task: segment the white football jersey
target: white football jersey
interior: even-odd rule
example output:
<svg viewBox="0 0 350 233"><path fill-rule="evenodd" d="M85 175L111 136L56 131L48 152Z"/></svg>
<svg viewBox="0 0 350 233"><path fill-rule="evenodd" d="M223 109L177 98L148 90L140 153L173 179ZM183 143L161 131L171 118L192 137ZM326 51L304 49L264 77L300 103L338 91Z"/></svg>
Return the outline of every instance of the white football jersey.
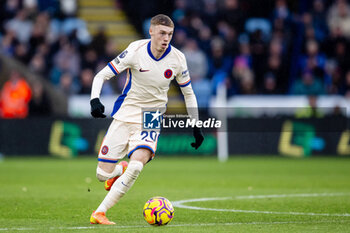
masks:
<svg viewBox="0 0 350 233"><path fill-rule="evenodd" d="M111 115L116 119L126 122L142 123L142 109L165 109L168 100L167 95L171 81L175 78L181 88L187 86L191 83L184 54L170 44L160 59L156 59L151 52L151 43L150 38L133 42L118 56L107 64L116 76L126 69L127 75L127 79L122 93L116 101Z"/></svg>

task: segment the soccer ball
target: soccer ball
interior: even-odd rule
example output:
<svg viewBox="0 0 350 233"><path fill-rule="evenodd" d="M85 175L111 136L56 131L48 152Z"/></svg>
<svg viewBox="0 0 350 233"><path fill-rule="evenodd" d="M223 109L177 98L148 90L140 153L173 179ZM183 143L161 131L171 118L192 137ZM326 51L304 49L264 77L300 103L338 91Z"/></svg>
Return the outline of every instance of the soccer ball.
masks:
<svg viewBox="0 0 350 233"><path fill-rule="evenodd" d="M173 218L174 214L174 209L170 201L167 199L163 197L153 197L146 202L143 209L143 214L146 221L150 224L155 226L159 226L168 224Z"/></svg>

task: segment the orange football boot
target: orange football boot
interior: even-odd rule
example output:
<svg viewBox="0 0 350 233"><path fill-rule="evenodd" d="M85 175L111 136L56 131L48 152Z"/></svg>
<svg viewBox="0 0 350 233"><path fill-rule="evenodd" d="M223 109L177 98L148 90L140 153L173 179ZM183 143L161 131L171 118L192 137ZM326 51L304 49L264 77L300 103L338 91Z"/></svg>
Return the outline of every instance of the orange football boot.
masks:
<svg viewBox="0 0 350 233"><path fill-rule="evenodd" d="M106 181L105 182L104 186L107 191L109 191L114 183L120 176L116 176L116 177L109 179ZM122 174L124 173L128 165L128 162L124 161L122 161L117 165L121 165L123 168Z"/></svg>
<svg viewBox="0 0 350 233"><path fill-rule="evenodd" d="M104 212L96 212L94 211L91 216L90 219L90 223L93 224L97 224L110 225L114 225L115 223L108 220L107 217L106 217Z"/></svg>

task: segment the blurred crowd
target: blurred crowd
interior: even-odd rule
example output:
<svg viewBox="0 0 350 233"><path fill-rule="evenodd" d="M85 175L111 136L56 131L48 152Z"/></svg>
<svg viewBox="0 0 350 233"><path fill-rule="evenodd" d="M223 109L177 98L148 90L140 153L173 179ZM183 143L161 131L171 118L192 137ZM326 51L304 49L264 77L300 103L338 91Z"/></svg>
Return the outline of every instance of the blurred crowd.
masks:
<svg viewBox="0 0 350 233"><path fill-rule="evenodd" d="M53 84L64 91L67 95L76 94L90 94L91 82L96 71L101 68L117 54L114 46L108 39L102 26L99 33L94 36L90 35L86 26L86 22L76 17L77 7L77 2L69 0L7 0L0 7L0 52L7 56L12 57L26 65L31 71L47 79Z"/></svg>
<svg viewBox="0 0 350 233"><path fill-rule="evenodd" d="M192 82L200 107L207 107L210 97L216 94L218 85L224 83L229 96L258 94L269 95L275 94L308 95L317 95L336 94L350 97L350 58L348 54L350 47L350 3L346 0L318 0L302 1L274 0L196 0L190 1L182 0L156 1L118 0L118 4L127 12L131 20L146 38L150 17L158 13L165 13L171 16L176 26L172 44L186 55ZM95 74L120 52L107 36L103 28L94 36L89 35L85 22L76 17L77 7L77 0L4 0L0 7L0 52L21 62L33 72L45 78L67 95L80 94L90 94L92 80ZM101 94L112 94L120 91L120 87L106 83ZM29 91L31 96L37 93L44 97L42 86ZM25 80L18 77L19 73L12 73L8 82L15 80ZM47 107L37 108L38 113L48 108L47 101L43 101Z"/></svg>
<svg viewBox="0 0 350 233"><path fill-rule="evenodd" d="M0 9L0 54L13 58L25 65L32 72L46 79L68 96L76 94L90 94L92 81L96 72L101 69L118 54L113 44L107 37L102 27L96 35L91 36L87 29L86 22L76 17L77 9L77 1L73 0L7 0L1 2ZM27 102L33 107L29 108L18 104L20 111L26 113L21 115L17 114L19 118L27 116L29 110L31 115L50 115L47 97L41 83L37 82L28 86L28 93L34 93L25 98L20 94L22 90L17 80L26 81L25 77L18 72L10 72L7 83L3 84L0 94L0 117L10 118L6 113L6 105L10 106L9 101L11 96L14 100L12 104L22 97L21 102ZM111 94L116 92L109 83L103 89L103 94Z"/></svg>
<svg viewBox="0 0 350 233"><path fill-rule="evenodd" d="M349 55L350 29L350 3L346 0L340 0L328 1L324 0L298 1L277 0L273 1L205 0L188 1L182 0L176 0L172 17L176 23L176 30L173 40L173 44L182 50L186 55L194 89L202 100L214 93L218 84L224 81L229 95L246 94L264 94L318 95L335 94L350 97L350 59ZM208 102L204 101L202 107Z"/></svg>

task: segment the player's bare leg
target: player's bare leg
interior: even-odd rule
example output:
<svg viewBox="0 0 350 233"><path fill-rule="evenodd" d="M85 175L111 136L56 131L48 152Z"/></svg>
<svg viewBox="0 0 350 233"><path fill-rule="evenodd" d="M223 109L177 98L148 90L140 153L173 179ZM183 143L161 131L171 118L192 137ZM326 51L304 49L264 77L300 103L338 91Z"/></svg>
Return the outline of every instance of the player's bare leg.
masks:
<svg viewBox="0 0 350 233"><path fill-rule="evenodd" d="M122 167L122 169L120 173L116 176L105 181L104 188L108 191L109 191L114 183L125 171L128 165L128 162L124 161L122 161L117 165L118 167L118 165Z"/></svg>
<svg viewBox="0 0 350 233"><path fill-rule="evenodd" d="M105 216L106 211L116 204L132 186L146 163L150 160L152 156L152 152L147 149L140 148L134 152L131 156L129 164L124 174L119 177L115 182L112 187L110 191L95 212L91 216L90 223L108 224L115 224L109 221ZM94 221L95 217L99 213L109 222L103 223L99 223L98 221ZM107 172L112 170L109 165L103 164L104 168L108 167L109 168Z"/></svg>
<svg viewBox="0 0 350 233"><path fill-rule="evenodd" d="M96 172L96 176L99 181L103 182L111 178L121 175L123 171L123 167L120 163L116 164L117 163L102 162L98 162L98 164Z"/></svg>

